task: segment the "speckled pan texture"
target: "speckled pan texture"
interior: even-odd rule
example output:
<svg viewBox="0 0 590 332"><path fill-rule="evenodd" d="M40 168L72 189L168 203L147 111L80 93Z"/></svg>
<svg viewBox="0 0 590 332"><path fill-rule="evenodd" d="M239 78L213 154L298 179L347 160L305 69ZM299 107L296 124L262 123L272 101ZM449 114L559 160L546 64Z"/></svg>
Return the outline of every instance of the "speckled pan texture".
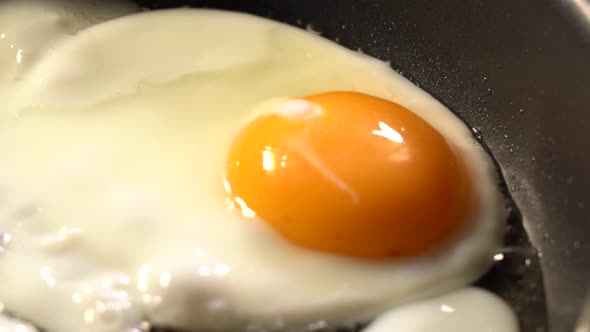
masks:
<svg viewBox="0 0 590 332"><path fill-rule="evenodd" d="M205 6L250 12L321 32L323 36L384 60L391 60L392 66L454 111L475 129L495 158L505 178L506 187L518 207L513 212L506 242L508 247L500 264L479 283L498 292L517 309L524 332L535 331L570 332L573 328L590 276L590 224L588 217L590 178L586 175L590 162L587 145L590 139L590 18L584 14L585 1L557 1L425 1L404 0L392 1L303 1L279 0L235 1L142 1L141 5L152 8L186 5Z"/></svg>

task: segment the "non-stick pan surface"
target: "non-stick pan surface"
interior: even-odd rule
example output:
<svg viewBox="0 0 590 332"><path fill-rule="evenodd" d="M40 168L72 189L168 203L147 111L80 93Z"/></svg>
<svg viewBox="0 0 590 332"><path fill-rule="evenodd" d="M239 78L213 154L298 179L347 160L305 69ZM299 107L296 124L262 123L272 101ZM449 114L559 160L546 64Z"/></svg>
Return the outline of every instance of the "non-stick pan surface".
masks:
<svg viewBox="0 0 590 332"><path fill-rule="evenodd" d="M391 62L392 66L450 108L476 129L498 163L506 181L506 187L518 207L513 211L504 260L479 283L494 290L507 299L518 312L524 332L572 332L590 277L590 158L590 4L585 0L502 0L498 1L354 0L308 0L160 1L138 0L142 5L152 8L185 5L204 6L249 12L305 27L308 23L329 39L337 40L343 45Z"/></svg>

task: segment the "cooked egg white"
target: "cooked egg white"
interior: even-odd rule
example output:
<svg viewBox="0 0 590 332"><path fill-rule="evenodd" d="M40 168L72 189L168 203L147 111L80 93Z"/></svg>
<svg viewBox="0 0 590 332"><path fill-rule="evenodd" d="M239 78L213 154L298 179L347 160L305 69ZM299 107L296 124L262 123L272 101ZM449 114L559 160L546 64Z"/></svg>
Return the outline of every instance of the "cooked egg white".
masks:
<svg viewBox="0 0 590 332"><path fill-rule="evenodd" d="M492 162L473 139L468 128L445 107L378 60L348 50L312 34L276 22L247 15L212 10L178 9L136 14L104 22L64 37L51 46L36 43L38 57L20 78L5 78L7 102L0 110L0 232L6 235L0 255L0 300L11 312L50 332L111 331L134 331L156 325L188 330L231 331L260 329L292 330L321 325L345 325L370 318L394 306L464 286L485 272L498 245L505 213ZM367 261L312 252L290 244L262 221L227 211L222 176L228 148L254 104L279 96L299 96L334 90L358 91L395 101L420 115L442 134L464 158L474 184L478 210L471 226L454 244L429 256L399 261ZM7 22L18 28L21 22L0 19L0 33ZM15 67L7 55L0 68Z"/></svg>
<svg viewBox="0 0 590 332"><path fill-rule="evenodd" d="M74 35L80 30L99 22L138 11L137 6L123 1L110 0L93 2L84 0L58 1L23 0L7 0L0 2L0 97L5 103L13 91L14 82L24 78L31 67L42 58L50 57L54 49L61 41ZM42 76L35 79L42 80Z"/></svg>
<svg viewBox="0 0 590 332"><path fill-rule="evenodd" d="M36 328L29 324L7 316L2 314L0 310L0 332L39 332Z"/></svg>
<svg viewBox="0 0 590 332"><path fill-rule="evenodd" d="M396 308L384 314L371 323L363 332L391 332L395 331L414 332L430 332L434 331L445 332L472 332L476 331L495 332L515 332L519 331L517 319L511 309L502 299L487 291L472 287L469 287L441 296Z"/></svg>

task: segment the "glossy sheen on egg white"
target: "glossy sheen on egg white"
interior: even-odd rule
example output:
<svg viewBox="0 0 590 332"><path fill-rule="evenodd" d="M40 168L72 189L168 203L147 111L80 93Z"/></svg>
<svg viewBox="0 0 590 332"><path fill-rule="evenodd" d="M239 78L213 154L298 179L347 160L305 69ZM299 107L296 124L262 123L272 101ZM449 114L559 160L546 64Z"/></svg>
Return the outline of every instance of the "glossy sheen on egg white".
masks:
<svg viewBox="0 0 590 332"><path fill-rule="evenodd" d="M234 331L250 329L299 329L319 321L327 324L344 325L372 317L396 305L458 288L476 279L488 268L500 236L505 213L491 161L473 139L468 129L441 104L390 69L386 63L348 50L312 34L279 23L247 15L210 10L180 9L167 11L147 12L107 21L62 38L51 46L36 43L38 58L17 78L4 78L7 100L0 112L0 231L11 236L0 256L0 301L15 314L51 332L120 331L163 325L187 330ZM308 251L289 244L262 221L227 210L222 178L228 145L249 116L250 107L270 98L305 95L334 90L358 91L395 101L417 113L443 134L465 160L474 181L479 210L471 228L446 250L416 260L379 262L332 256ZM9 21L18 29L20 21L0 20L0 32ZM8 55L0 68L13 68ZM23 27L19 38L31 38Z"/></svg>

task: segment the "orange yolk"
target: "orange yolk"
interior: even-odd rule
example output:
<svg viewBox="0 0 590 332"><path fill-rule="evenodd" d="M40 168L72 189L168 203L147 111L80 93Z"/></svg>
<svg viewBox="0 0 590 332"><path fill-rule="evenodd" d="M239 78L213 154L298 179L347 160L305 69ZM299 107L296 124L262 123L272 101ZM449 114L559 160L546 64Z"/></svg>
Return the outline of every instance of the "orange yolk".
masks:
<svg viewBox="0 0 590 332"><path fill-rule="evenodd" d="M471 188L464 166L442 136L419 116L393 102L356 92L330 92L277 103L271 110L250 122L240 133L231 146L226 173L227 189L241 208L259 216L290 241L302 247L329 253L366 258L386 258L415 256L445 245L463 229L473 208Z"/></svg>

